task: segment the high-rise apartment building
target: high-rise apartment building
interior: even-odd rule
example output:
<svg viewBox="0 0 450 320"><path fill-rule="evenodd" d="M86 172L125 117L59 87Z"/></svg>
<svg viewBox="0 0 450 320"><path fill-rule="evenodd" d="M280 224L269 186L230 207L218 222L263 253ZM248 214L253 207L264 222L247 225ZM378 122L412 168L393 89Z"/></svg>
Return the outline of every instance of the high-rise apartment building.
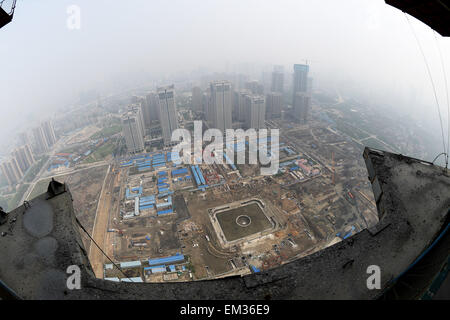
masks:
<svg viewBox="0 0 450 320"><path fill-rule="evenodd" d="M245 125L247 129L251 128L256 129L260 129L265 128L265 119L266 109L265 100L264 96L258 95L246 95L244 99L245 99L245 106L246 112Z"/></svg>
<svg viewBox="0 0 450 320"><path fill-rule="evenodd" d="M35 149L36 153L43 153L49 150L49 145L45 136L43 128L40 126L38 127L33 128L32 132L33 132L34 141Z"/></svg>
<svg viewBox="0 0 450 320"><path fill-rule="evenodd" d="M177 118L177 114L175 102L175 98L174 85L169 86L161 87L157 89L159 109L160 115L160 122L162 131L162 135L165 145L171 145L172 143L171 138L172 132L178 128Z"/></svg>
<svg viewBox="0 0 450 320"><path fill-rule="evenodd" d="M25 145L15 149L12 153L12 155L16 160L22 172L25 172L35 161L33 154L29 145Z"/></svg>
<svg viewBox="0 0 450 320"><path fill-rule="evenodd" d="M136 153L144 151L144 137L142 133L143 132L142 125L142 121L139 114L139 110L136 108L129 108L129 110L122 115L122 132L126 142L128 153Z"/></svg>
<svg viewBox="0 0 450 320"><path fill-rule="evenodd" d="M150 123L154 121L160 121L159 119L160 117L159 112L158 97L156 93L155 92L151 92L147 94L146 99L147 106L149 117Z"/></svg>
<svg viewBox="0 0 450 320"><path fill-rule="evenodd" d="M56 138L53 126L50 120L49 120L42 122L41 126L46 140L49 147L53 146L56 142Z"/></svg>
<svg viewBox="0 0 450 320"><path fill-rule="evenodd" d="M210 83L210 104L208 112L208 119L212 127L220 130L224 133L226 129L232 129L232 87L230 81L217 81Z"/></svg>
<svg viewBox="0 0 450 320"><path fill-rule="evenodd" d="M141 114L144 132L144 135L146 130L146 129L150 127L151 121L151 117L150 112L147 101L147 97L141 96L133 96L131 100L132 102L131 106L140 108L140 112Z"/></svg>
<svg viewBox="0 0 450 320"><path fill-rule="evenodd" d="M243 122L245 122L247 114L246 111L246 97L252 94L249 90L244 89L239 92L238 101L238 121Z"/></svg>
<svg viewBox="0 0 450 320"><path fill-rule="evenodd" d="M298 92L307 92L308 84L307 85L308 79L309 65L299 64L294 64L293 88L293 90L294 95Z"/></svg>
<svg viewBox="0 0 450 320"><path fill-rule="evenodd" d="M281 117L282 104L283 98L282 94L279 92L271 92L266 95L266 119L270 119L279 118Z"/></svg>
<svg viewBox="0 0 450 320"><path fill-rule="evenodd" d="M197 86L194 86L192 89L192 97L191 101L192 105L192 109L195 111L202 111L202 96L203 94L201 88Z"/></svg>
<svg viewBox="0 0 450 320"><path fill-rule="evenodd" d="M146 134L144 118L143 114L141 101L138 100L138 102L129 106L128 107L128 111L131 111L136 114L137 118L139 121L140 126L139 127L141 131L141 134L144 138Z"/></svg>
<svg viewBox="0 0 450 320"><path fill-rule="evenodd" d="M240 92L238 91L233 91L233 98L232 115L232 121L238 121L239 119L239 106Z"/></svg>
<svg viewBox="0 0 450 320"><path fill-rule="evenodd" d="M305 92L298 92L295 94L293 110L294 112L294 117L298 120L303 123L306 123L309 118L309 116L311 105L311 98L309 94Z"/></svg>
<svg viewBox="0 0 450 320"><path fill-rule="evenodd" d="M202 110L204 114L204 119L207 120L208 120L208 113L210 101L210 91L209 86L206 91L203 93L202 98Z"/></svg>
<svg viewBox="0 0 450 320"><path fill-rule="evenodd" d="M284 89L284 72L282 67L278 66L276 66L275 68L274 66L274 70L272 73L271 86L271 90L272 92L276 92L283 93Z"/></svg>
<svg viewBox="0 0 450 320"><path fill-rule="evenodd" d="M308 79L309 65L295 64L294 66L293 89L293 116L301 122L306 123L308 119L311 106L311 100L310 93L308 89Z"/></svg>
<svg viewBox="0 0 450 320"><path fill-rule="evenodd" d="M11 158L10 160L3 161L0 166L1 166L2 171L10 186L14 186L21 179L23 175L23 173L19 166L16 159L15 158Z"/></svg>

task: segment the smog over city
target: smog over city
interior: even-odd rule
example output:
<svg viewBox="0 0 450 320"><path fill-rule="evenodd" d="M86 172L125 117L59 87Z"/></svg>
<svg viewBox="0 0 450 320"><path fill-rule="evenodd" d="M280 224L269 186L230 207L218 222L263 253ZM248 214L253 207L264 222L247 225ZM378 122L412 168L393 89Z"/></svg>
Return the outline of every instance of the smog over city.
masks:
<svg viewBox="0 0 450 320"><path fill-rule="evenodd" d="M402 1L360 0L210 0L98 1L76 0L0 0L0 116L2 123L0 130L0 229L3 239L34 237L36 252L56 265L36 259L36 268L58 270L60 252L44 248L60 248L58 224L66 224L65 218L46 218L45 212L59 210L74 221L76 248L70 255L83 257L81 262L65 266L91 276L111 298L134 298L133 288L124 296L119 286L131 282L164 285L177 282L181 287L187 282L240 277L247 288L231 299L289 298L270 284L280 273L317 258L316 266L324 266L338 247L344 253L336 259L336 284L343 270L365 270L363 275L342 274L342 278L364 279L354 291L300 291L301 282L289 281L300 293L292 298L356 299L390 297L391 280L405 274L434 239L447 239L442 232L450 202L448 168L450 128L448 78L450 71L450 46L444 17L438 20L439 5L423 8L435 14L422 19L422 6L402 8ZM19 289L22 268L0 265L0 279L11 295L34 299L59 298L58 288L53 292ZM215 316L221 309L186 305L180 314ZM66 286L76 299L91 299L82 279ZM405 299L432 296L430 284L413 293L395 293ZM383 227L404 221L391 243ZM377 261L377 248L369 255L363 253L375 240L381 254L394 253ZM370 269L383 274L370 285ZM221 307L242 314L246 306ZM1 258L17 244L0 247ZM229 297L208 289L214 300ZM270 314L269 308L261 305L253 311ZM201 287L191 299L204 299ZM434 212L421 219L422 207ZM392 249L382 249L384 236ZM270 281L258 278L273 272Z"/></svg>

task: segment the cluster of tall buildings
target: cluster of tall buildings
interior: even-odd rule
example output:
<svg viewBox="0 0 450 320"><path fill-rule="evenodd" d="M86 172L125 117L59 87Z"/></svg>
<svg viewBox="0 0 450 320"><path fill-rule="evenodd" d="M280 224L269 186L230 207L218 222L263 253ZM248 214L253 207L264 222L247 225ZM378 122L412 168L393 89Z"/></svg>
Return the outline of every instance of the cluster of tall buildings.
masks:
<svg viewBox="0 0 450 320"><path fill-rule="evenodd" d="M230 80L212 81L204 91L199 85L192 88L191 106L193 111L202 113L208 126L223 131L233 128L233 122L239 122L242 127L246 129L252 128L257 129L265 128L265 119L281 118L284 104L285 74L282 66L275 66L271 76L270 90L266 92L264 86L258 81L241 78L236 88ZM122 116L123 132L129 153L135 153L140 152L145 149L145 140L146 132L155 120L159 121L165 147L171 145L171 134L178 126L174 85L157 88L156 92L151 92L145 97L133 97L132 104ZM309 65L305 64L294 64L294 70L292 88L293 93L292 102L291 116L299 122L306 123L310 114L311 104L311 78L308 77Z"/></svg>
<svg viewBox="0 0 450 320"><path fill-rule="evenodd" d="M284 78L285 74L282 66L275 66L271 76L270 90L266 92L263 85L256 80L244 81L235 88L231 82L227 81L220 81L212 82L208 88L202 93L201 88L197 86L193 87L192 92L192 106L194 111L203 111L206 119L209 126L223 130L232 127L230 120L230 113L232 121L239 122L245 129L252 128L258 129L264 127L264 121L267 119L273 119L281 117L284 104L285 83ZM293 93L291 117L301 123L307 122L311 107L311 79L308 75L309 71L309 66L305 64L294 64L294 70L292 88Z"/></svg>
<svg viewBox="0 0 450 320"><path fill-rule="evenodd" d="M31 130L33 139L31 141L27 132L23 132L18 135L18 138L20 147L15 148L8 159L2 161L0 165L1 170L9 185L12 186L16 185L24 175L29 168L35 163L35 154L41 154L47 152L56 142L56 138L53 126L50 120L47 120Z"/></svg>
<svg viewBox="0 0 450 320"><path fill-rule="evenodd" d="M50 120L48 120L41 123L41 125L32 129L32 132L34 140L34 150L36 154L44 153L50 150L50 149L56 142L56 138L52 124Z"/></svg>
<svg viewBox="0 0 450 320"><path fill-rule="evenodd" d="M10 186L13 186L18 183L28 169L32 166L35 161L30 145L26 144L13 150L10 159L3 161L0 166L4 175Z"/></svg>
<svg viewBox="0 0 450 320"><path fill-rule="evenodd" d="M173 84L169 86L160 87L154 92L149 93L145 98L139 97L134 97L132 101L134 103L128 107L126 112L122 116L122 126L128 152L133 153L142 152L145 148L145 138L147 131L151 126L153 121L158 120L161 126L162 136L165 146L171 145L171 136L173 131L178 128L178 124L175 100L175 89Z"/></svg>

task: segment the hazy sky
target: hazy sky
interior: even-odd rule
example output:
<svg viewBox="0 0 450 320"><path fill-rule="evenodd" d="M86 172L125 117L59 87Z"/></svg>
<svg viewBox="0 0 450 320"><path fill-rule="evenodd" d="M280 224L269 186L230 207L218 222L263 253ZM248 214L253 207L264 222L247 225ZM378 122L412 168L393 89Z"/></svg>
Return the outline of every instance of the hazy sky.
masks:
<svg viewBox="0 0 450 320"><path fill-rule="evenodd" d="M5 139L7 130L15 128L23 121L38 121L38 110L53 110L74 102L81 90L111 88L111 83L144 75L163 77L175 72L188 71L204 66L211 70L223 71L226 65L244 62L285 65L290 72L293 63L303 63L305 59L309 59L316 86L349 87L366 95L384 99L401 110L413 110L414 114L434 122L437 118L432 92L422 57L403 13L385 4L383 0L311 0L307 1L293 0L133 0L123 1L101 0L18 0L16 14L12 23L0 30L0 116L3 121L0 133ZM411 17L412 24L424 47L437 87L446 126L447 113L442 74L433 32L426 26ZM66 27L68 5L78 5L81 10L81 30L71 30ZM436 35L447 63L447 72L450 77L450 40Z"/></svg>

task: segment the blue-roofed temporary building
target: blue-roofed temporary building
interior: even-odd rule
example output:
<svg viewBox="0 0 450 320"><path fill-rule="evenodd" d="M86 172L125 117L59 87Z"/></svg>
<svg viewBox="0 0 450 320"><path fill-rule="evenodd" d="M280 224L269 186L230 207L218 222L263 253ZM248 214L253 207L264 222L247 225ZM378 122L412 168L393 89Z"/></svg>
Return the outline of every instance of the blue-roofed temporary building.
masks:
<svg viewBox="0 0 450 320"><path fill-rule="evenodd" d="M158 183L157 186L158 188L169 187L169 184L165 183Z"/></svg>
<svg viewBox="0 0 450 320"><path fill-rule="evenodd" d="M159 215L163 215L173 213L173 210L172 209L169 209L165 210L157 212L158 217Z"/></svg>
<svg viewBox="0 0 450 320"><path fill-rule="evenodd" d="M163 198L171 194L173 194L173 191L170 191L162 193L157 196L159 200L160 199Z"/></svg>
<svg viewBox="0 0 450 320"><path fill-rule="evenodd" d="M195 167L197 171L197 173L199 177L202 184L203 185L207 184L206 183L206 182L201 171L201 170L197 164Z"/></svg>
<svg viewBox="0 0 450 320"><path fill-rule="evenodd" d="M172 199L170 195L167 200L167 202L163 202L156 205L157 210L161 208L166 208L172 206Z"/></svg>
<svg viewBox="0 0 450 320"><path fill-rule="evenodd" d="M143 202L149 200L155 200L155 195L151 195L147 196L144 196L140 198L140 201Z"/></svg>
<svg viewBox="0 0 450 320"><path fill-rule="evenodd" d="M188 169L186 168L181 168L179 169L173 170L171 174L172 174L172 176L180 175L185 174L189 173L188 172Z"/></svg>
<svg viewBox="0 0 450 320"><path fill-rule="evenodd" d="M142 194L142 190L143 192L142 186L141 186L137 188L133 188L132 190L138 190L134 192L131 192L129 188L126 189L126 198L128 199L132 199L136 197L140 197Z"/></svg>
<svg viewBox="0 0 450 320"><path fill-rule="evenodd" d="M153 273L159 273L166 272L167 270L165 265L156 265L158 266L154 266L146 267L145 266L144 271L151 271Z"/></svg>
<svg viewBox="0 0 450 320"><path fill-rule="evenodd" d="M134 163L131 161L127 161L125 162L121 162L120 165L122 167L130 166Z"/></svg>
<svg viewBox="0 0 450 320"><path fill-rule="evenodd" d="M157 182L159 183L157 184L164 183L162 182L167 181L168 178L166 177L162 177L164 178L158 178Z"/></svg>
<svg viewBox="0 0 450 320"><path fill-rule="evenodd" d="M206 184L206 182L202 173L198 165L193 165L192 167L191 165L191 170L194 176L198 188L204 190L204 188L208 187Z"/></svg>
<svg viewBox="0 0 450 320"><path fill-rule="evenodd" d="M193 174L197 185L199 186L201 183L197 173L194 166L191 166L191 170Z"/></svg>
<svg viewBox="0 0 450 320"><path fill-rule="evenodd" d="M148 260L149 265L152 266L163 265L171 263L175 263L184 261L185 258L183 254L177 253L176 255L172 256L159 258L151 259Z"/></svg>
<svg viewBox="0 0 450 320"><path fill-rule="evenodd" d="M158 193L161 193L169 191L169 188L165 187L158 187Z"/></svg>
<svg viewBox="0 0 450 320"><path fill-rule="evenodd" d="M250 265L250 267L253 273L257 273L261 271L261 270L252 265Z"/></svg>

